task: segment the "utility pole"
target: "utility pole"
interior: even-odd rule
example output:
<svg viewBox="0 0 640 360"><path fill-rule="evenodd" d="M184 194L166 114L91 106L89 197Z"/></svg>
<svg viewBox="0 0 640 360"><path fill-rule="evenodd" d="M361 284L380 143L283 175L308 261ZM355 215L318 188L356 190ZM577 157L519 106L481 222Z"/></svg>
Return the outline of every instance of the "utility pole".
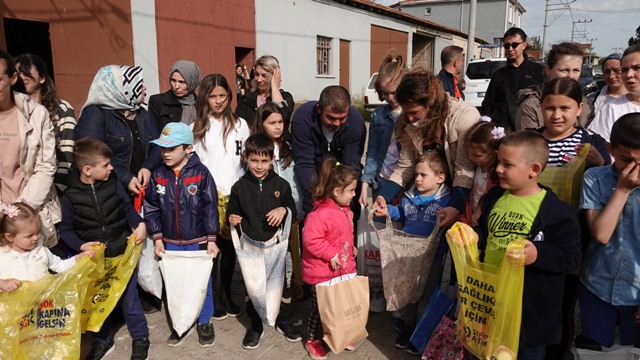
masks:
<svg viewBox="0 0 640 360"><path fill-rule="evenodd" d="M575 42L579 41L576 39L582 39L586 38L587 33L585 27L585 30L579 30L576 28L576 24L585 24L593 22L590 18L589 20L583 20L573 21L572 32L571 38L571 42Z"/></svg>
<svg viewBox="0 0 640 360"><path fill-rule="evenodd" d="M467 53L466 64L468 65L469 61L472 59L474 51L476 26L476 18L477 4L477 0L470 0L469 24L468 38L467 49Z"/></svg>
<svg viewBox="0 0 640 360"><path fill-rule="evenodd" d="M588 61L588 65L591 66L591 60L593 45L593 41L595 41L598 39L596 38L589 38L591 39L586 39L588 42L589 46L588 51L589 49Z"/></svg>
<svg viewBox="0 0 640 360"><path fill-rule="evenodd" d="M546 57L545 53L546 45L546 38L547 28L551 26L547 24L548 14L549 11L561 10L565 10L571 6L569 5L577 0L573 0L567 3L562 3L562 2L554 4L550 4L548 0L544 0L546 1L545 8L545 13L543 29L542 48L542 57L544 58ZM550 7L556 6L556 8L552 8Z"/></svg>
<svg viewBox="0 0 640 360"><path fill-rule="evenodd" d="M620 47L612 47L612 50L614 50L614 53L620 53L626 48Z"/></svg>

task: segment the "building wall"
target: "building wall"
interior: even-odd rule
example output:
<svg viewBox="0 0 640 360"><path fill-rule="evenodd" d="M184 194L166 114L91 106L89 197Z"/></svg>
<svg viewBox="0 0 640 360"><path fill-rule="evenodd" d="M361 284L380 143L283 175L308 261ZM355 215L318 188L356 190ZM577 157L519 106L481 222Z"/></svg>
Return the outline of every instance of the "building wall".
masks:
<svg viewBox="0 0 640 360"><path fill-rule="evenodd" d="M199 65L203 79L207 74L216 73L223 74L234 90L235 75L236 47L255 49L256 43L255 28L255 12L254 1L218 0L193 0L189 1L155 0L156 26L157 30L158 74L160 81L160 91L165 91L169 89L169 69L178 60L184 59L194 61ZM249 68L254 59L252 55L246 64ZM259 0L256 3L271 3L271 1ZM282 27L282 18L278 18L278 25Z"/></svg>
<svg viewBox="0 0 640 360"><path fill-rule="evenodd" d="M282 88L292 93L296 101L301 101L317 99L325 86L339 84L339 39L350 41L350 91L353 97L362 97L371 73L371 24L408 33L409 43L412 38L412 26L364 11L326 0L322 1L302 0L257 0L255 4L256 8L256 40L257 48L256 55L271 54L279 59L282 70ZM317 75L316 52L316 40L318 35L332 38L331 55L331 74L327 76ZM409 45L406 52L409 59L411 50Z"/></svg>
<svg viewBox="0 0 640 360"><path fill-rule="evenodd" d="M134 64L133 37L131 25L131 5L129 0L92 1L70 0L5 0L0 3L1 17L33 21L48 22L50 26L50 39L52 47L52 59L56 84L60 96L71 103L78 114L87 97L89 86L99 68L108 64ZM4 26L0 28L3 49L5 44Z"/></svg>

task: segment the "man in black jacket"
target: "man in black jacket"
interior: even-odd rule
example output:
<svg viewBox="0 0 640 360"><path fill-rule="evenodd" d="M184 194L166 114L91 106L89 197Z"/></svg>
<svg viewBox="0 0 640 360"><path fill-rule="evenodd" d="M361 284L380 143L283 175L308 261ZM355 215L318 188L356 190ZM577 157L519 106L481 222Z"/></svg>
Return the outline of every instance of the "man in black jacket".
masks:
<svg viewBox="0 0 640 360"><path fill-rule="evenodd" d="M464 95L461 90L458 82L463 66L464 61L463 50L460 46L452 45L444 48L441 53L441 60L442 68L440 72L438 73L437 78L442 82L444 90L449 93L452 97L464 99Z"/></svg>
<svg viewBox="0 0 640 360"><path fill-rule="evenodd" d="M543 66L528 60L525 55L524 51L527 46L526 38L526 34L522 29L513 27L506 31L503 38L503 46L505 50L505 55L508 62L506 66L496 71L492 77L482 103L481 114L491 117L493 121L514 130L514 122L517 110L516 97L517 92L522 89L534 85L540 85L543 81Z"/></svg>

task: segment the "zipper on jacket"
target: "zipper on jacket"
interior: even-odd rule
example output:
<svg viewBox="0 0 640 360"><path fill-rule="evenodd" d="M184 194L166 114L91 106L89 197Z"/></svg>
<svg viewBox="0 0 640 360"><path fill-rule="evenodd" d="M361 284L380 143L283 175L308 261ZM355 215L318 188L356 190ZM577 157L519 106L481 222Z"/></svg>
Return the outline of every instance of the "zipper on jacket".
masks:
<svg viewBox="0 0 640 360"><path fill-rule="evenodd" d="M261 193L263 189L263 180L261 179L259 180L258 180L260 191Z"/></svg>
<svg viewBox="0 0 640 360"><path fill-rule="evenodd" d="M182 244L182 241L179 234L179 208L178 187L178 182L179 174L175 179L175 188L174 192L175 196L175 221L176 233L177 239L180 244Z"/></svg>
<svg viewBox="0 0 640 360"><path fill-rule="evenodd" d="M98 203L97 193L96 195L94 184L90 184L92 192L92 194L96 204L96 208L98 212L100 212L99 201ZM99 217L101 220L101 227L103 235L103 238L105 242L105 244L107 240L105 234L106 236L106 229L104 224L104 220L102 215L101 213Z"/></svg>

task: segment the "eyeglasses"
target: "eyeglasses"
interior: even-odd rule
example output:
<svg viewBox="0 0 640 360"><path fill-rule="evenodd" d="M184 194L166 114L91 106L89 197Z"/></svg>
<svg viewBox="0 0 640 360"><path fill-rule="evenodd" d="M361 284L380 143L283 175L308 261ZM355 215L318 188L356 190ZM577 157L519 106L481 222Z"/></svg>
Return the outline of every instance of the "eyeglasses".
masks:
<svg viewBox="0 0 640 360"><path fill-rule="evenodd" d="M513 42L511 43L505 43L502 45L505 49L509 49L510 47L514 49L515 49L519 46L525 42Z"/></svg>

